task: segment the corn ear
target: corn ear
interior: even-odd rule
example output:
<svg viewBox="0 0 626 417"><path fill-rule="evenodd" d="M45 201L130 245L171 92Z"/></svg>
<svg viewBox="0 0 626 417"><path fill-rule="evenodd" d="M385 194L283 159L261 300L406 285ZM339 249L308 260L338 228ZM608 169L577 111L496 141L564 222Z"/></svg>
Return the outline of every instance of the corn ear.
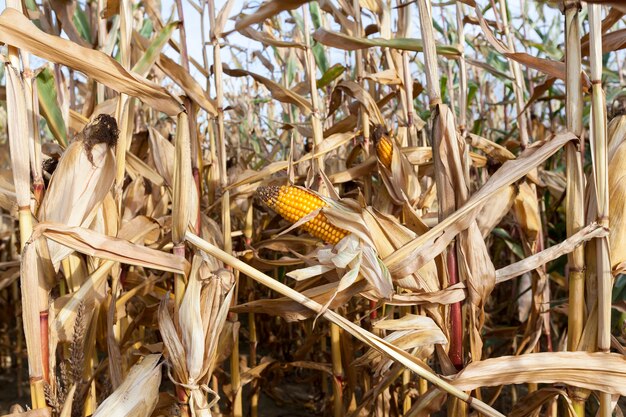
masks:
<svg viewBox="0 0 626 417"><path fill-rule="evenodd" d="M259 187L257 192L264 204L275 211L285 219L291 223L295 223L307 215L327 205L322 199L310 191L296 186L285 185L283 186L271 186ZM320 212L312 219L302 225L302 228L313 236L321 239L328 243L335 244L345 237L348 233L346 230L336 227L329 222L324 214Z"/></svg>
<svg viewBox="0 0 626 417"><path fill-rule="evenodd" d="M380 125L373 130L372 134L375 144L377 156L380 161L386 168L391 169L392 158L393 152L393 145L391 139L384 126Z"/></svg>

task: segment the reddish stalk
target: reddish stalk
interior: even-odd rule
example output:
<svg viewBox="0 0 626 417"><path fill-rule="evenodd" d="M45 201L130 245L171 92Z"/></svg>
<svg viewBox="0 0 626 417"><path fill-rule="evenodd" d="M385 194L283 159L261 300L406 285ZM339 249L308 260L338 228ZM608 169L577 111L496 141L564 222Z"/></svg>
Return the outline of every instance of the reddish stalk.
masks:
<svg viewBox="0 0 626 417"><path fill-rule="evenodd" d="M462 308L460 301L450 306L450 345L448 355L455 368L460 371L463 367L463 331ZM458 283L456 249L455 244L452 244L449 249L447 255L447 267L448 271L449 285L454 285Z"/></svg>

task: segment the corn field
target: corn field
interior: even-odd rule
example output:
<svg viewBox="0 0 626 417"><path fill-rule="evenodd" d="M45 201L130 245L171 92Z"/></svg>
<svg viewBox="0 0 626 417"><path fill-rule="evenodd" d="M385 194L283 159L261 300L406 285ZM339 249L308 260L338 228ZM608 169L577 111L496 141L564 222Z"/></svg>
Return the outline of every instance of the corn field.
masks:
<svg viewBox="0 0 626 417"><path fill-rule="evenodd" d="M459 0L455 1L399 0L166 0L5 0L0 19L0 415L33 417L132 416L330 416L334 417L499 416L624 416L626 389L626 46L626 7L622 1Z"/></svg>

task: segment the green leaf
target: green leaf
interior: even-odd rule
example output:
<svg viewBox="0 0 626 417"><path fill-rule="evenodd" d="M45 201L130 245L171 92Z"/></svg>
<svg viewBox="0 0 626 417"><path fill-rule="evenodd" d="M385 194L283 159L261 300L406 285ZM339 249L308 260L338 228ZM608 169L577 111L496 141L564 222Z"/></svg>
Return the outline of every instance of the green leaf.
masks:
<svg viewBox="0 0 626 417"><path fill-rule="evenodd" d="M24 0L24 4L25 4L27 10L33 12L37 12L38 8L34 0ZM40 29L42 29L40 19L33 19L32 22Z"/></svg>
<svg viewBox="0 0 626 417"><path fill-rule="evenodd" d="M87 41L88 43L92 43L91 36L91 31L88 18L84 11L80 7L77 3L75 10L73 18L73 22L75 26L81 37Z"/></svg>
<svg viewBox="0 0 626 417"><path fill-rule="evenodd" d="M295 76L296 68L296 63L294 59L290 56L288 60L287 61L287 68L286 72L287 80L287 86L291 85Z"/></svg>
<svg viewBox="0 0 626 417"><path fill-rule="evenodd" d="M153 22L149 19L144 19L141 29L139 30L139 34L143 36L145 38L150 38L154 29Z"/></svg>
<svg viewBox="0 0 626 417"><path fill-rule="evenodd" d="M61 111L58 104L57 97L56 85L53 73L47 67L40 71L36 78L38 96L39 100L39 108L40 112L46 121L51 132L60 145L67 147L67 132L65 123Z"/></svg>
<svg viewBox="0 0 626 417"><path fill-rule="evenodd" d="M313 1L313 2L309 3L309 8L311 15L312 21L315 29L319 29L321 26L321 15L319 6L317 2Z"/></svg>
<svg viewBox="0 0 626 417"><path fill-rule="evenodd" d="M346 69L342 64L336 64L324 72L321 78L317 80L316 86L321 89L328 85L344 73Z"/></svg>
<svg viewBox="0 0 626 417"><path fill-rule="evenodd" d="M328 62L326 57L325 50L324 46L319 43L315 43L312 48L312 52L315 58L316 65L323 74L328 70Z"/></svg>
<svg viewBox="0 0 626 417"><path fill-rule="evenodd" d="M421 39L409 38L397 38L393 39L375 38L374 39L353 37L342 33L328 31L322 28L316 31L313 36L316 41L327 46L333 47L344 50L353 50L364 49L372 47L382 47L419 52L423 52L423 43ZM460 56L460 51L457 47L446 45L436 45L438 55L455 58Z"/></svg>
<svg viewBox="0 0 626 417"><path fill-rule="evenodd" d="M145 76L150 70L159 57L163 48L170 38L174 30L179 26L179 22L175 21L168 24L155 36L150 45L146 50L143 55L133 68L133 71L143 76Z"/></svg>

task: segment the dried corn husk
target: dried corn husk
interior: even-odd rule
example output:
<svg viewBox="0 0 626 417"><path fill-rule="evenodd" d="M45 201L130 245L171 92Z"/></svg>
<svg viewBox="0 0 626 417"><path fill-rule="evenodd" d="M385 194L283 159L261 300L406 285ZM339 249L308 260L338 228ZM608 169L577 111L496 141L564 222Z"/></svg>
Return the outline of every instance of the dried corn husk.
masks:
<svg viewBox="0 0 626 417"><path fill-rule="evenodd" d="M126 416L149 417L156 406L159 398L159 387L161 383L161 363L159 363L161 355L155 354L146 357L138 364L134 365L122 383L107 399L102 402L93 415L95 417L121 417Z"/></svg>
<svg viewBox="0 0 626 417"><path fill-rule="evenodd" d="M219 340L234 292L232 273L220 269L220 263L211 256L195 254L187 287L178 311L178 323L175 325L169 310L167 297L163 299L159 308L159 327L167 352L167 357L172 367L172 381L185 390L188 403L193 415L200 416L210 416L210 406L220 398L207 385L213 372L218 353ZM210 405L207 398L207 391L212 396Z"/></svg>
<svg viewBox="0 0 626 417"><path fill-rule="evenodd" d="M548 353L531 353L518 356L505 356L472 363L452 380L453 385L465 390L471 390L479 387L529 383L565 383L573 386L615 394L626 395L626 363L622 355L610 353L564 352L550 352Z"/></svg>

